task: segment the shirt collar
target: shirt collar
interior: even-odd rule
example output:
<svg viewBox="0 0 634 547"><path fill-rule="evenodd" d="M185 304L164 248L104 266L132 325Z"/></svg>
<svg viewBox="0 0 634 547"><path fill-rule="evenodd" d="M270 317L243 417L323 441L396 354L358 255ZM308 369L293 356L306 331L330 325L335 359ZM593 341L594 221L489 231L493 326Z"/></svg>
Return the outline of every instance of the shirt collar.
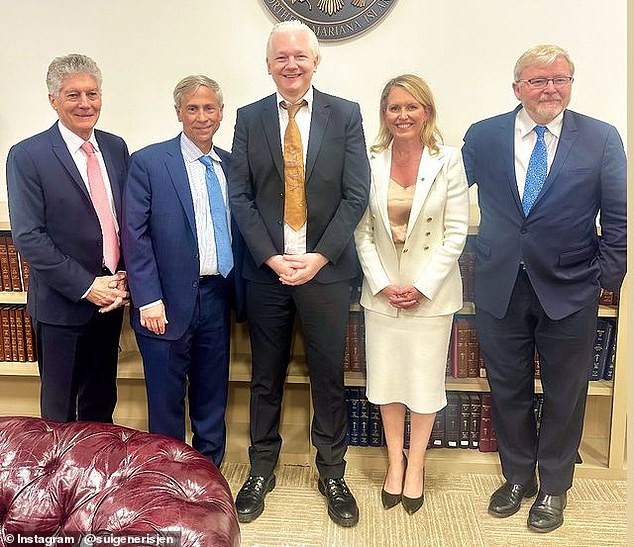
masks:
<svg viewBox="0 0 634 547"><path fill-rule="evenodd" d="M210 157L213 161L218 162L222 161L220 157L216 152L213 146L213 144L208 154L203 154L196 144L195 144L181 131L180 140L180 145L184 160L187 162L192 163L198 160L201 156L206 155Z"/></svg>
<svg viewBox="0 0 634 547"><path fill-rule="evenodd" d="M81 147L86 141L81 137L66 127L59 119L57 124L61 135L69 150L73 154L80 150ZM94 129L87 142L91 143L96 151L100 151L99 145L95 137Z"/></svg>
<svg viewBox="0 0 634 547"><path fill-rule="evenodd" d="M517 128L519 129L521 138L525 137L534 130L535 126L541 124L536 124L525 109L521 108L518 112L516 120L517 120ZM564 112L562 112L550 122L546 125L548 132L558 138L560 137L563 124L563 118Z"/></svg>
<svg viewBox="0 0 634 547"><path fill-rule="evenodd" d="M308 112L310 113L312 112L313 92L313 88L311 85L306 93L306 94L295 103L296 104L302 101L302 100L306 100L307 104ZM287 100L278 92L276 92L276 99L279 112L280 108L280 103Z"/></svg>

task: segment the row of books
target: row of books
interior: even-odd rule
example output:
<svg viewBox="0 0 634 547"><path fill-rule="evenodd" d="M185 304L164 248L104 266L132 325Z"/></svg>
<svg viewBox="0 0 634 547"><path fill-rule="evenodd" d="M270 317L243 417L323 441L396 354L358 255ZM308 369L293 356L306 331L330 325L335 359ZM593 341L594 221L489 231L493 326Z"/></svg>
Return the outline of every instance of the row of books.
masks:
<svg viewBox="0 0 634 547"><path fill-rule="evenodd" d="M486 377L486 371L483 358L480 354L478 338L474 318L458 316L454 321L447 364L447 375L456 378L469 378ZM597 321L597 327L593 351L593 366L590 376L590 381L607 380L613 380L616 352L616 323L614 319L599 317ZM538 352L535 352L534 360L535 378L541 378L541 366Z"/></svg>
<svg viewBox="0 0 634 547"><path fill-rule="evenodd" d="M480 352L474 317L457 316L454 320L446 371L447 376L455 378L471 378L486 377L486 371L483 359ZM597 321L597 328L594 346L593 367L590 379L592 381L613 379L616 352L616 324L613 319L599 317ZM359 311L351 311L349 315L343 366L345 372L365 372L365 330L363 312ZM535 374L536 379L541 377L541 369L539 356L536 351L534 360Z"/></svg>
<svg viewBox="0 0 634 547"><path fill-rule="evenodd" d="M1 328L0 345L0 361L9 362L33 362L37 360L35 338L31 318L23 305L2 305L0 308L0 324Z"/></svg>
<svg viewBox="0 0 634 547"><path fill-rule="evenodd" d="M24 291L28 289L29 277L29 267L27 262L22 259L16 248L10 233L1 233L0 238L0 290L5 291Z"/></svg>
<svg viewBox="0 0 634 547"><path fill-rule="evenodd" d="M447 406L437 413L427 448L451 448L476 449L482 452L497 452L497 442L491 418L491 399L489 393L464 392L447 392ZM348 445L353 446L371 446L378 447L385 446L385 438L379 406L369 402L362 387L346 387L346 400L348 415ZM543 404L543 395L535 395L534 406L537 427L539 427ZM409 410L405 415L404 448L409 448L411 424Z"/></svg>

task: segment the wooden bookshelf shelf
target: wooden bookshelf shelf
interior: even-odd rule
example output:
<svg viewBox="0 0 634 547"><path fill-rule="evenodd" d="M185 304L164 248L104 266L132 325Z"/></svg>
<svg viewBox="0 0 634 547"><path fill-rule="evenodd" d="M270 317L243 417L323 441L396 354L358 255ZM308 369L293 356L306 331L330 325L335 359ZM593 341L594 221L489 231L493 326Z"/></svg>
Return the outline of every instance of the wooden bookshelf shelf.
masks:
<svg viewBox="0 0 634 547"><path fill-rule="evenodd" d="M0 291L0 304L26 304L27 294L25 291Z"/></svg>

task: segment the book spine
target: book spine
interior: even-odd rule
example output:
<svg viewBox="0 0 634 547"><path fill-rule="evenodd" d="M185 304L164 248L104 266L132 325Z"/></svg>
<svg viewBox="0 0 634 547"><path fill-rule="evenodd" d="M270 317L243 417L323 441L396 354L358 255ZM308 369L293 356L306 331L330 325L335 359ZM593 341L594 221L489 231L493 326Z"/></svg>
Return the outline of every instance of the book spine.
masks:
<svg viewBox="0 0 634 547"><path fill-rule="evenodd" d="M12 361L11 342L10 315L9 310L9 306L2 306L0 309L0 316L2 329L2 333L4 353L4 357L6 361Z"/></svg>
<svg viewBox="0 0 634 547"><path fill-rule="evenodd" d="M470 405L470 434L469 438L470 440L469 447L472 449L478 449L479 447L480 430L481 412L481 403L479 395L476 393L469 393Z"/></svg>
<svg viewBox="0 0 634 547"><path fill-rule="evenodd" d="M370 424L369 445L375 447L384 446L384 434L379 404L378 405L369 402Z"/></svg>
<svg viewBox="0 0 634 547"><path fill-rule="evenodd" d="M491 429L492 425L491 420L491 403L490 394L485 393L481 395L481 411L480 426L479 449L482 452L488 452L492 451L491 444Z"/></svg>
<svg viewBox="0 0 634 547"><path fill-rule="evenodd" d="M16 314L16 310L15 306L9 306L9 323L10 327L11 361L18 362L17 339L17 327L15 315Z"/></svg>
<svg viewBox="0 0 634 547"><path fill-rule="evenodd" d="M7 247L7 236L0 236L0 272L2 284L2 291L11 291L11 279L9 267L9 263Z"/></svg>
<svg viewBox="0 0 634 547"><path fill-rule="evenodd" d="M20 362L26 362L26 347L23 317L24 311L24 307L17 307L15 310L16 336L16 342L17 360Z"/></svg>
<svg viewBox="0 0 634 547"><path fill-rule="evenodd" d="M364 393L363 390L360 395L359 404L359 446L369 446L370 428L370 413L369 402Z"/></svg>
<svg viewBox="0 0 634 547"><path fill-rule="evenodd" d="M6 238L8 260L9 262L9 269L11 288L12 291L22 291L23 289L21 281L21 269L19 263L17 250L11 237Z"/></svg>
<svg viewBox="0 0 634 547"><path fill-rule="evenodd" d="M461 392L459 395L460 415L459 430L459 448L468 449L470 444L470 432L471 410L471 404L468 393Z"/></svg>
<svg viewBox="0 0 634 547"><path fill-rule="evenodd" d="M460 424L460 404L458 396L456 393L451 392L447 394L447 403L445 419L445 446L452 448L456 448L459 446Z"/></svg>
<svg viewBox="0 0 634 547"><path fill-rule="evenodd" d="M35 339L35 335L31 318L29 313L23 308L23 317L25 337L25 341L26 361L33 362L37 360L36 348Z"/></svg>

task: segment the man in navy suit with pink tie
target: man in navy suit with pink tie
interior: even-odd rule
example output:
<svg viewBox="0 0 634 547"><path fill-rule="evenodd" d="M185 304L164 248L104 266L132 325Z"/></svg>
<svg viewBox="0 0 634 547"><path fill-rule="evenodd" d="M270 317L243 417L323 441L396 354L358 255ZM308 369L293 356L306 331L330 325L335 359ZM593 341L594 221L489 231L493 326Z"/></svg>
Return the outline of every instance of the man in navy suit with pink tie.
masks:
<svg viewBox="0 0 634 547"><path fill-rule="evenodd" d="M50 63L46 79L50 102L59 119L51 128L12 146L7 159L7 181L12 234L17 248L31 269L27 306L35 325L41 388L41 417L59 421L83 420L111 422L117 398L116 379L119 340L125 303L128 295L119 242L121 199L129 158L127 146L119 136L94 129L99 118L102 102L100 70L94 61L85 55L72 54L56 58Z"/></svg>
<svg viewBox="0 0 634 547"><path fill-rule="evenodd" d="M540 45L527 50L515 64L513 90L521 104L513 111L471 125L464 138L463 155L469 184L477 183L481 218L477 244L475 283L476 323L492 397L494 423L505 482L491 497L488 509L491 516L506 517L518 512L522 499L537 496L528 514L527 525L534 532L549 532L562 525L568 490L572 485L576 455L580 444L600 293L602 288L618 292L626 270L626 160L620 136L613 126L567 109L573 84L574 66L567 52L555 45ZM541 426L537 431L533 410L535 349L539 353L544 402Z"/></svg>

